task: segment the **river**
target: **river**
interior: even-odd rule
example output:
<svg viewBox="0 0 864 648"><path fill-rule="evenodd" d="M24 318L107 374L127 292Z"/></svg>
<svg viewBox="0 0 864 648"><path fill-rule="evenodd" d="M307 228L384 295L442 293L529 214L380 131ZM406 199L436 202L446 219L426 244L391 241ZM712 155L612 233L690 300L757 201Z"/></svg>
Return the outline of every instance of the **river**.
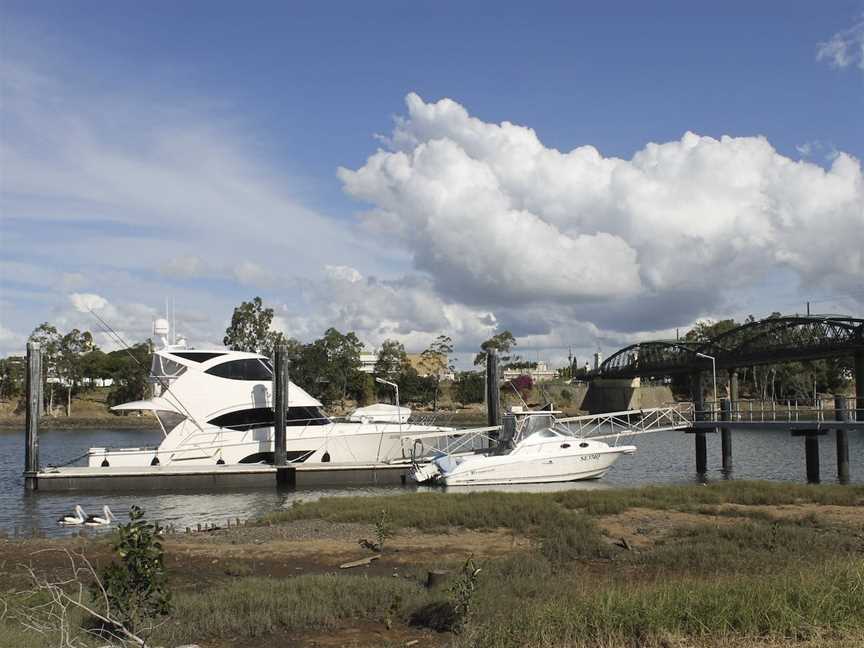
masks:
<svg viewBox="0 0 864 648"><path fill-rule="evenodd" d="M123 520L130 505L136 504L145 509L148 518L183 527L210 523L224 525L226 520L255 518L267 512L292 505L296 501L336 495L396 494L416 490L417 486L404 486L300 490L288 492L271 489L244 489L227 491L132 494L80 493L27 493L23 487L24 432L5 430L0 435L0 532L30 534L35 531L49 535L77 532L57 526L56 520L78 503L89 513L97 513L106 504ZM692 435L671 431L636 436L630 442L638 446L636 455L622 457L603 480L552 485L495 487L501 490L555 490L564 488L589 489L652 484L692 483L696 481ZM804 439L790 437L788 432L763 430L733 431L733 479L763 479L801 482L805 481ZM92 446L134 446L159 443L161 434L156 430L106 429L45 430L40 432L40 452L42 464L61 463L86 451ZM830 433L820 438L821 474L825 483L836 482L835 437ZM864 434L852 431L849 436L852 483L864 483ZM720 435L708 434L709 481L723 479L720 469Z"/></svg>

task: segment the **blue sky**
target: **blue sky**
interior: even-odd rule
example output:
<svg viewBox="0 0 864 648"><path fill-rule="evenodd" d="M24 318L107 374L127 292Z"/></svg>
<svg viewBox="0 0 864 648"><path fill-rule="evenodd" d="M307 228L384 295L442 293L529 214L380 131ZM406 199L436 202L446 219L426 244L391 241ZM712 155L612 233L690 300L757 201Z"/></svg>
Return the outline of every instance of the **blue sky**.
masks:
<svg viewBox="0 0 864 648"><path fill-rule="evenodd" d="M80 305L98 306L131 338L146 336L150 314L173 295L189 336L199 343L217 342L235 304L258 293L277 309L279 325L298 338L315 337L328 326L357 329L370 345L395 336L417 351L442 330L451 334L465 354L489 333L510 326L552 361L571 343L585 353L688 326L695 318L796 309L807 297L823 298L826 308L860 311L861 258L824 267L801 258L803 249L782 223L833 223L840 246L864 223L859 161L864 153L863 1L852 2L604 3L296 3L0 3L0 60L2 75L0 202L3 271L0 300L0 353L13 353L39 321L94 328ZM634 163L665 194L689 201L706 251L702 262L684 239L661 248L640 239L671 201L640 210L645 188L626 180L622 195L551 197L537 186L581 183L586 170L554 162L524 188L503 167L522 157L459 138L464 118L450 109L424 114L447 97L482 125L509 123L532 129L544 148L567 152L590 144L604 160L634 161L650 142L671 146L653 162ZM435 181L421 190L366 163L379 150L414 155L442 139L497 176L503 196L491 196L460 217L465 199L429 198L430 186L447 192L462 158L442 150L429 166L409 165L413 174ZM498 236L555 247L559 240L534 226L554 229L580 261L571 275L503 247L494 258L463 263L473 240ZM743 182L759 176L742 202L711 211L729 189L708 186L713 173L742 168L729 154L760 161ZM715 276L725 254L737 258L727 289L702 280L682 281L663 261L681 251L681 274ZM692 146L711 153L672 163L687 131L709 138ZM496 284L487 278L502 264L511 268L521 260L532 267ZM719 248L713 241L743 231L762 243ZM805 203L807 194L824 197L799 212L763 206ZM800 161L830 173L828 178L787 168ZM633 272L593 272L606 259ZM401 143L393 141L395 116L407 121ZM680 164L699 165L708 165L693 177L680 174ZM515 128L507 146L533 146ZM591 212L572 221L561 215L576 205ZM831 172L840 152L853 162ZM629 166L599 174L627 178ZM441 222L441 204L454 206L448 221ZM423 99L413 109L405 103L410 92ZM526 274L538 289L517 288ZM714 147L724 134L742 140ZM773 158L753 142L767 139ZM476 137L496 137L485 125Z"/></svg>

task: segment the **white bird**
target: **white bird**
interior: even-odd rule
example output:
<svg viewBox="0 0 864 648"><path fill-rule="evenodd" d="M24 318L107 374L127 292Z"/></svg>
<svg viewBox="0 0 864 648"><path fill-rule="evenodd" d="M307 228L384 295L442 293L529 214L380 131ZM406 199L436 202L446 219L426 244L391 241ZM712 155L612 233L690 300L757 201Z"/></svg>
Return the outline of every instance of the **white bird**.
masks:
<svg viewBox="0 0 864 648"><path fill-rule="evenodd" d="M116 519L109 507L106 504L103 508L103 515L89 515L83 523L87 526L98 526L109 525Z"/></svg>
<svg viewBox="0 0 864 648"><path fill-rule="evenodd" d="M74 515L65 515L58 519L58 523L61 525L80 525L84 523L86 518L86 515L83 509L79 504L74 507Z"/></svg>

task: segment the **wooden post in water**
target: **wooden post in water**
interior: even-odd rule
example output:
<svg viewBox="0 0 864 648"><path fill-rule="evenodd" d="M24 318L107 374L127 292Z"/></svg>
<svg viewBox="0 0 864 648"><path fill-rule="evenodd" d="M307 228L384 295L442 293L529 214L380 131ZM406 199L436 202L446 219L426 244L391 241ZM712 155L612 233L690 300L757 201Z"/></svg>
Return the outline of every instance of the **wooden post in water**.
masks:
<svg viewBox="0 0 864 648"><path fill-rule="evenodd" d="M487 422L488 427L501 425L500 410L500 391L498 383L498 355L496 349L489 349L486 353L486 388ZM497 439L497 433L493 432L489 436Z"/></svg>
<svg viewBox="0 0 864 648"><path fill-rule="evenodd" d="M819 437L826 434L825 429L809 429L805 430L793 430L791 434L795 437L805 436L805 452L807 482L817 484L821 482L820 471Z"/></svg>
<svg viewBox="0 0 864 648"><path fill-rule="evenodd" d="M274 464L276 468L277 485L292 485L294 473L293 469L288 467L287 462L286 439L286 415L288 407L288 366L287 347L281 344L275 349L274 368L273 401L274 405Z"/></svg>
<svg viewBox="0 0 864 648"><path fill-rule="evenodd" d="M728 427L721 427L721 440L722 470L725 475L731 474L733 465L732 454L732 448L731 429ZM731 421L731 399L725 398L721 400L720 417L722 421Z"/></svg>
<svg viewBox="0 0 864 648"><path fill-rule="evenodd" d="M691 379L691 387L694 406L694 417L696 421L706 420L706 416L702 384L702 373L698 371L692 374ZM695 451L696 471L698 475L703 476L707 473L707 442L705 430L699 429L694 433L695 441Z"/></svg>
<svg viewBox="0 0 864 648"><path fill-rule="evenodd" d="M38 486L39 454L38 429L42 400L42 373L40 344L33 342L27 342L26 409L25 423L26 433L25 456L25 489L31 491L36 490Z"/></svg>
<svg viewBox="0 0 864 648"><path fill-rule="evenodd" d="M849 455L848 430L837 428L835 432L836 436L837 472L839 482L846 485L849 481ZM849 420L849 416L847 398L843 396L835 396L835 419L841 422Z"/></svg>

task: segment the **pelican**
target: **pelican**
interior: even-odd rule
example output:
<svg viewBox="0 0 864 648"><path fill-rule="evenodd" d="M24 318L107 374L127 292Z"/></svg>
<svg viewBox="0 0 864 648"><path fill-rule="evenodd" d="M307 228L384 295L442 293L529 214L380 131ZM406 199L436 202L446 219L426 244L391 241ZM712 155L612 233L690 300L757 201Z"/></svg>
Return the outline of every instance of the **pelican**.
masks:
<svg viewBox="0 0 864 648"><path fill-rule="evenodd" d="M106 504L103 508L103 512L102 515L89 515L83 523L87 526L96 526L109 525L116 519L109 507Z"/></svg>
<svg viewBox="0 0 864 648"><path fill-rule="evenodd" d="M85 523L86 515L83 509L79 504L74 507L74 515L65 515L58 519L58 523L61 525L80 525Z"/></svg>

